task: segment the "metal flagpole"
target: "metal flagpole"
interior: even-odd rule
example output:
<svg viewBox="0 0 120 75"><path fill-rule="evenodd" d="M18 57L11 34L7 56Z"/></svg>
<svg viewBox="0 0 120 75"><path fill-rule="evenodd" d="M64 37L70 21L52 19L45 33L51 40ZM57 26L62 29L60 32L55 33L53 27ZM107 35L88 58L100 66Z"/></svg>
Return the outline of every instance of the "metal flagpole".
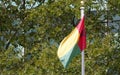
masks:
<svg viewBox="0 0 120 75"><path fill-rule="evenodd" d="M82 60L81 58L82 61L81 66L81 75L85 75L85 70L84 57L84 50L82 50L81 55ZM80 7L81 11L81 19L84 15L84 6L83 8L84 3L85 2L81 1L82 6Z"/></svg>
<svg viewBox="0 0 120 75"><path fill-rule="evenodd" d="M84 49L81 54L82 58L82 63L81 67L82 65L81 69L82 73L81 71L81 75L85 75L85 70L84 59Z"/></svg>

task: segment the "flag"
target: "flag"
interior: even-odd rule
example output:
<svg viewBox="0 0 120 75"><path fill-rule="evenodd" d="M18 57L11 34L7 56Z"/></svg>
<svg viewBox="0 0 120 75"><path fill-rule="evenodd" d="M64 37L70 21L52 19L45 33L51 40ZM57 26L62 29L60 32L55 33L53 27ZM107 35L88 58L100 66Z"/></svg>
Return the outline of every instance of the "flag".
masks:
<svg viewBox="0 0 120 75"><path fill-rule="evenodd" d="M58 57L62 63L65 68L66 68L72 59L74 57L79 54L80 54L80 52L84 50L86 47L86 34L84 24L84 18L86 17L83 16L78 24L74 29L68 36L64 38L60 44L59 49L58 47L58 52L57 53Z"/></svg>

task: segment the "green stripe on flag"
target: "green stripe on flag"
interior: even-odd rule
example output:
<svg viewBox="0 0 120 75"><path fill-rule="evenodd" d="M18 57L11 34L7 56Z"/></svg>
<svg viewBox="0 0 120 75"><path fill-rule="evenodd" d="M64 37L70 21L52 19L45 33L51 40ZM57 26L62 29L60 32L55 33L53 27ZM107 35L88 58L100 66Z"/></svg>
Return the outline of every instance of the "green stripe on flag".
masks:
<svg viewBox="0 0 120 75"><path fill-rule="evenodd" d="M74 57L79 54L80 54L80 49L77 43L73 48L68 51L64 56L60 58L60 60L65 68L66 68L72 59Z"/></svg>

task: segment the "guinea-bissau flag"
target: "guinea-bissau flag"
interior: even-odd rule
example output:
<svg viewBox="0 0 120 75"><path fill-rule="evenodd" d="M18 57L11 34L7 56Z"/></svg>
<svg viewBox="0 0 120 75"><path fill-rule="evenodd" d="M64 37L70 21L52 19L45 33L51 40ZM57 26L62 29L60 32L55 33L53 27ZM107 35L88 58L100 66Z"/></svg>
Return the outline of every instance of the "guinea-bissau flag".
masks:
<svg viewBox="0 0 120 75"><path fill-rule="evenodd" d="M84 21L85 17L83 16L78 24L74 29L68 36L64 38L60 44L59 49L58 47L58 52L57 53L58 57L62 63L65 68L66 68L72 59L74 57L79 54L80 54L80 52L84 50L86 47L86 34L84 25Z"/></svg>

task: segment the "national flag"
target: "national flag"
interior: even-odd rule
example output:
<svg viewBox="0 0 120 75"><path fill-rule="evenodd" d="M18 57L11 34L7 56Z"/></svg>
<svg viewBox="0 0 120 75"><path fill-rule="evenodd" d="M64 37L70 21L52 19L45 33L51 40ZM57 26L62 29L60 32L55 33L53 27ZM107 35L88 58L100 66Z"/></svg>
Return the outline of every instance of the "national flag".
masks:
<svg viewBox="0 0 120 75"><path fill-rule="evenodd" d="M84 15L78 24L74 29L68 36L64 38L60 44L59 49L58 47L58 52L57 53L58 57L62 63L65 68L66 68L72 59L74 57L79 54L80 54L80 52L86 48L86 34L84 24L84 17L85 19Z"/></svg>

